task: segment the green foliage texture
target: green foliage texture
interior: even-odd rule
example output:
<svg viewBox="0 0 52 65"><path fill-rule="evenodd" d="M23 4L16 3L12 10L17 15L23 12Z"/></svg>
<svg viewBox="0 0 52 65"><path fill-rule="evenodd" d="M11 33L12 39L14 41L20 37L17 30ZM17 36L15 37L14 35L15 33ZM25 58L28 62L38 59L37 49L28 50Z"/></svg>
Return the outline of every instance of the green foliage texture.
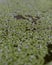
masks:
<svg viewBox="0 0 52 65"><path fill-rule="evenodd" d="M48 53L47 48L47 43L52 43L52 0L5 0L5 2L0 3L0 65L43 65L44 63L44 58L47 53ZM33 24L32 25L31 20L30 21L21 19L20 20L16 20L14 17L15 15L19 15L18 14L25 16L25 15L29 15L36 16L36 15L40 16L40 18L37 22L37 24ZM35 26L36 30L33 30L32 32L32 30ZM26 30L26 28L28 28L31 30Z"/></svg>

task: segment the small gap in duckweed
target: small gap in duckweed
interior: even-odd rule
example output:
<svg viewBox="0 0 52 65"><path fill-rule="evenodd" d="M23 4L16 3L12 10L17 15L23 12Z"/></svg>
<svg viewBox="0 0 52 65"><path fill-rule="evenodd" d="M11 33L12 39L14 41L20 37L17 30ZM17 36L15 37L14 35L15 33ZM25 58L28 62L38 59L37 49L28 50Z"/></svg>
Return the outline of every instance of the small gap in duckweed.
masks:
<svg viewBox="0 0 52 65"><path fill-rule="evenodd" d="M22 19L30 21L29 20L31 17L32 23L38 24L35 22L40 19L40 16L36 16L26 15L25 16L21 15L17 15L13 17L17 19L17 20Z"/></svg>

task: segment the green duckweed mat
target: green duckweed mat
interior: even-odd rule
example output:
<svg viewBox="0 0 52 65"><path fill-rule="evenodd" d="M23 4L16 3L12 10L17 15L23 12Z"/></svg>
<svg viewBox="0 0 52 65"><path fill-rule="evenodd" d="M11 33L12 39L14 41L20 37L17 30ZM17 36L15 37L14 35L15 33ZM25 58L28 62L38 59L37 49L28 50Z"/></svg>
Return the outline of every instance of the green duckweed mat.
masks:
<svg viewBox="0 0 52 65"><path fill-rule="evenodd" d="M2 0L2 1L0 0L0 65L46 65L44 64L49 65L51 65L52 63L52 0Z"/></svg>

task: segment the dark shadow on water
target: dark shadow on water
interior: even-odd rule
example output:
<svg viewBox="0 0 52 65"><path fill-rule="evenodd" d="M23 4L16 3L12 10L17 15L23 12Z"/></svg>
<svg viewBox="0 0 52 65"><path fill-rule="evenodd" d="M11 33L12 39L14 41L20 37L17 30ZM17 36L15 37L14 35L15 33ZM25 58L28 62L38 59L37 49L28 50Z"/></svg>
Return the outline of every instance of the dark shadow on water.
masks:
<svg viewBox="0 0 52 65"><path fill-rule="evenodd" d="M46 64L52 61L52 54L51 49L52 51L52 44L48 44L47 46L48 50L48 54L44 57L45 62L43 63Z"/></svg>

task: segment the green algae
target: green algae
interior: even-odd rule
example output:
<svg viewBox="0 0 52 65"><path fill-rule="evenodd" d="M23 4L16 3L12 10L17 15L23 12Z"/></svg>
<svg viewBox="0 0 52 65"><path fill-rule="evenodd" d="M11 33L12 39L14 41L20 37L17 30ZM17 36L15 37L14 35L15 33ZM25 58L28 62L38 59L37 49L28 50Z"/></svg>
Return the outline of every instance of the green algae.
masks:
<svg viewBox="0 0 52 65"><path fill-rule="evenodd" d="M37 0L20 0L22 1L18 0L7 0L6 3L1 3L0 6L0 65L44 65L44 60L45 62L44 58L48 52L47 44L48 42L52 44L52 8L51 4L52 6L52 1L50 0L39 0L41 1ZM31 18L29 21L27 20L20 19L18 20L13 17L16 15L23 15L21 16L29 15L34 16L32 17L38 16L41 18L35 22L37 22L37 24L32 23L32 22ZM36 28L36 30L31 30L34 28ZM28 27L28 31L27 29Z"/></svg>

